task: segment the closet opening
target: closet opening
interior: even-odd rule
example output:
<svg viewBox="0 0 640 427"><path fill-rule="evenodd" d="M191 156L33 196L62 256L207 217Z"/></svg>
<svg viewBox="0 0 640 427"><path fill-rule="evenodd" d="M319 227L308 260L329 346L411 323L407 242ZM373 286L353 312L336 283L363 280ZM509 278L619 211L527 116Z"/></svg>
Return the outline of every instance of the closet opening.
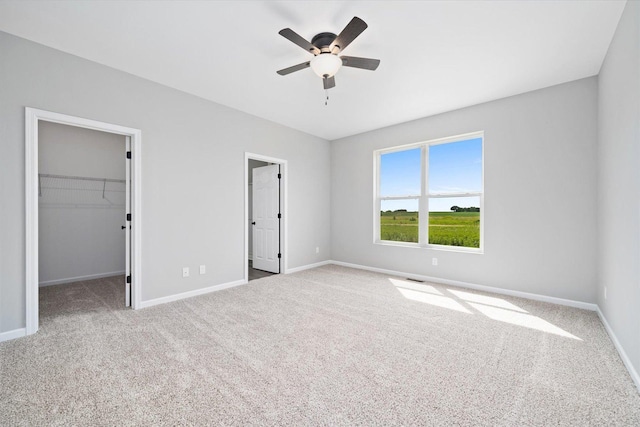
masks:
<svg viewBox="0 0 640 427"><path fill-rule="evenodd" d="M51 320L70 312L85 312L93 314L105 310L115 310L129 307L138 308L140 303L140 237L140 154L141 132L135 129L26 107L26 150L25 154L26 184L26 334L37 333L40 318Z"/></svg>
<svg viewBox="0 0 640 427"><path fill-rule="evenodd" d="M55 318L62 313L95 311L105 307L112 309L130 306L130 288L126 282L130 251L128 247L130 227L126 220L130 194L127 152L130 137L56 123L41 121L38 125L38 174L39 200L38 204L39 254L39 315L41 319Z"/></svg>

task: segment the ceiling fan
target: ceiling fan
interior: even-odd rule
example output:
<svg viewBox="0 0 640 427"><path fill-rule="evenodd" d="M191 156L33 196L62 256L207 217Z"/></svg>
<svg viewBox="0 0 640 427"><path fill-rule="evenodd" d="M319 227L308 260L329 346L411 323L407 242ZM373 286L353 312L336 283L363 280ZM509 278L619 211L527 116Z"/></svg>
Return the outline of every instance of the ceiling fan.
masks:
<svg viewBox="0 0 640 427"><path fill-rule="evenodd" d="M324 90L335 87L335 73L343 66L375 71L381 62L377 59L345 56L338 56L347 46L367 28L367 24L360 18L354 17L342 31L339 35L328 32L319 33L313 37L311 43L289 28L282 29L279 34L315 56L309 61L277 71L282 76L310 67L317 75L323 79Z"/></svg>

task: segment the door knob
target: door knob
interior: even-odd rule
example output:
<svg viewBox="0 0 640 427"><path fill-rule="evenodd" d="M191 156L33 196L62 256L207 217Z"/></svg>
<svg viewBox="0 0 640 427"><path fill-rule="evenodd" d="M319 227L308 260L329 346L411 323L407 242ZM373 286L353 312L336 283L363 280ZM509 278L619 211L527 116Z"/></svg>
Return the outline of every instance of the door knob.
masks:
<svg viewBox="0 0 640 427"><path fill-rule="evenodd" d="M127 227L123 225L122 227L121 225L121 229L125 229Z"/></svg>
<svg viewBox="0 0 640 427"><path fill-rule="evenodd" d="M254 225L257 223L254 221L250 224Z"/></svg>

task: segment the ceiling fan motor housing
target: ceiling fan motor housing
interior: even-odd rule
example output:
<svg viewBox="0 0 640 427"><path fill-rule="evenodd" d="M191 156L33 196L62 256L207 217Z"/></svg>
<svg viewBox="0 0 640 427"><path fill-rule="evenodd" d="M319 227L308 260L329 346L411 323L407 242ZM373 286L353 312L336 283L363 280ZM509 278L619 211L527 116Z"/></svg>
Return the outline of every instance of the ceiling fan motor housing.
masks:
<svg viewBox="0 0 640 427"><path fill-rule="evenodd" d="M337 35L329 32L325 32L317 34L313 37L311 43L316 47L321 50L324 54L326 52L330 52L330 46L332 42L336 39Z"/></svg>

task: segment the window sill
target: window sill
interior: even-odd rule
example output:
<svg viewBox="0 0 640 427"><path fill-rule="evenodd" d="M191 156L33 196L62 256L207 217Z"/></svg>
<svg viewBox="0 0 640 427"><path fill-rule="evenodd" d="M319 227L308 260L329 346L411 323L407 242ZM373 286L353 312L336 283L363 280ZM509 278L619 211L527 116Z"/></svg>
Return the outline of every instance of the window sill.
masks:
<svg viewBox="0 0 640 427"><path fill-rule="evenodd" d="M427 245L407 242L403 242L387 241L378 240L373 242L375 245L388 246L408 248L419 249L426 249L439 251L454 252L463 253L478 254L482 255L485 251L481 248L472 248L457 246L433 245Z"/></svg>

